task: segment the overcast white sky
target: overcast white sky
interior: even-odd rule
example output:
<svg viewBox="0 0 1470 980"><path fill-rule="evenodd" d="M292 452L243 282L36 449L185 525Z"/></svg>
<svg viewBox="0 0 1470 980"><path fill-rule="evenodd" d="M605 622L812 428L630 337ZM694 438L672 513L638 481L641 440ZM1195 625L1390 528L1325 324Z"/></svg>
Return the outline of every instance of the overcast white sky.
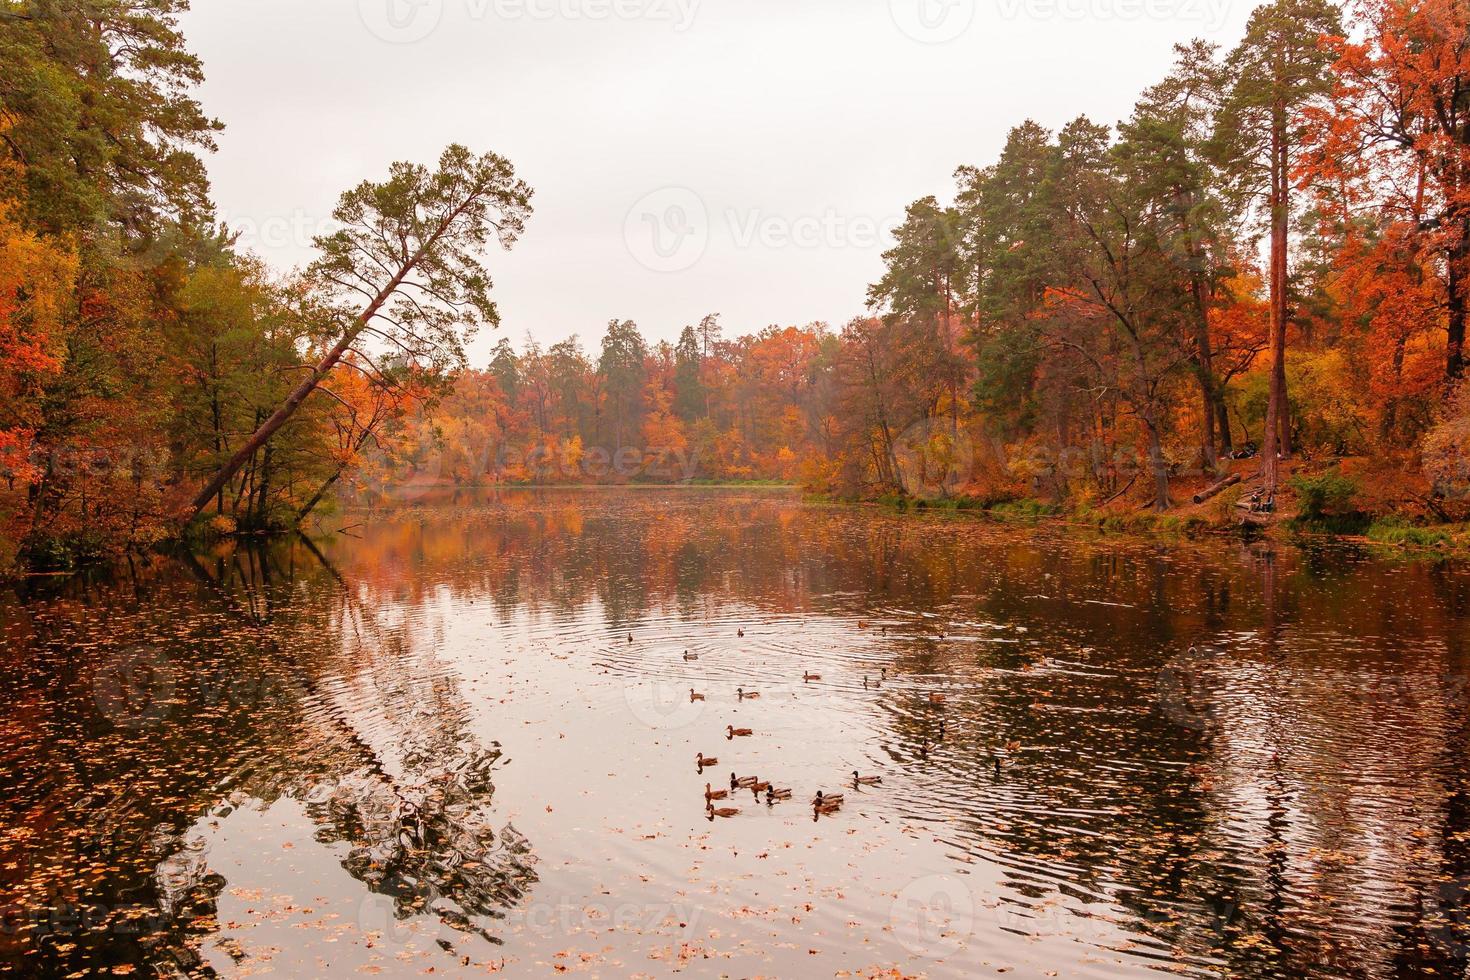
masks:
<svg viewBox="0 0 1470 980"><path fill-rule="evenodd" d="M1081 113L1109 123L1127 115L1138 92L1166 71L1173 43L1199 35L1228 47L1238 39L1255 0L195 0L183 27L206 68L205 107L228 126L209 165L221 212L268 261L284 271L310 258L309 240L343 190L401 158L430 162L449 141L505 154L536 191L528 231L512 251L489 256L505 333L519 346L528 332L545 344L576 333L593 349L610 317L633 319L652 340L669 339L706 313L719 312L728 333L821 320L837 325L863 310L866 286L880 274L883 235L913 198L949 194L956 165L990 163L1012 125L1029 116L1052 128ZM499 334L486 332L471 350L479 364Z"/></svg>

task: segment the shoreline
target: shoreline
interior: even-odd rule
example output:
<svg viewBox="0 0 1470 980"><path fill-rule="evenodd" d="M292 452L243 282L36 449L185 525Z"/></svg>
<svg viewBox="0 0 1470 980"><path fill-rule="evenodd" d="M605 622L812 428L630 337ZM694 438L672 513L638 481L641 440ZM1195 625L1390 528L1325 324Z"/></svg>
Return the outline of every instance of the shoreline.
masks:
<svg viewBox="0 0 1470 980"><path fill-rule="evenodd" d="M1269 541L1293 547L1340 545L1362 548L1379 557L1416 561L1470 560L1470 523L1413 524L1383 510L1355 512L1348 527L1302 520L1295 510L1283 507L1262 527L1240 522L1228 497L1198 505L1181 504L1163 512L1118 505L1098 508L1067 506L1034 498L998 499L961 494L937 499L895 496L847 497L813 491L794 483L769 481L677 482L672 483L494 484L437 487L421 495L426 498L469 492L656 491L660 490L757 491L799 494L803 503L880 510L899 516L971 518L1007 525L1055 528L1069 534L1169 543L1183 540L1230 539L1241 541ZM184 536L151 549L128 548L119 554L80 562L70 568L9 568L0 573L0 584L84 574L146 551L165 554L189 541ZM266 541L299 535L309 538L329 537L341 531L318 527L313 534L305 528L245 531L214 536L214 541ZM341 516L382 514L443 501L425 499L395 502L392 506L344 503L336 513Z"/></svg>
<svg viewBox="0 0 1470 980"><path fill-rule="evenodd" d="M1211 520L1199 513L1201 506L1178 506L1166 511L1141 511L1069 509L1028 498L991 505L965 502L970 498L952 498L935 502L918 498L894 499L847 499L814 495L807 499L831 504L864 506L886 510L896 514L966 517L1017 526L1047 526L1071 532L1148 541L1223 539L1272 542L1295 547L1332 544L1362 547L1385 557L1396 556L1418 561L1470 560L1470 524L1408 525L1385 514L1365 515L1362 531L1343 531L1299 520L1295 514L1279 513L1265 526L1252 526L1239 521Z"/></svg>

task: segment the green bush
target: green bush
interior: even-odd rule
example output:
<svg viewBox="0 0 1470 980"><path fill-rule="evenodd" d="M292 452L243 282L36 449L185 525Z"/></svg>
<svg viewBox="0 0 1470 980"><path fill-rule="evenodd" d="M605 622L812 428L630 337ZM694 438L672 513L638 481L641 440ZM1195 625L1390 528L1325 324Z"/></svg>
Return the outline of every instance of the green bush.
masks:
<svg viewBox="0 0 1470 980"><path fill-rule="evenodd" d="M1375 521L1367 530L1367 537L1376 542L1401 546L1435 548L1448 546L1453 543L1452 535L1443 529L1416 526L1408 523L1401 518L1391 516Z"/></svg>
<svg viewBox="0 0 1470 980"><path fill-rule="evenodd" d="M991 513L999 517L1032 519L1057 515L1061 510L1060 505L1030 498L1026 498L997 504L989 509Z"/></svg>
<svg viewBox="0 0 1470 980"><path fill-rule="evenodd" d="M1353 504L1360 490L1357 482L1335 470L1331 470L1316 476L1296 476L1291 479L1290 484L1299 497L1298 520L1305 523L1320 524L1357 515Z"/></svg>

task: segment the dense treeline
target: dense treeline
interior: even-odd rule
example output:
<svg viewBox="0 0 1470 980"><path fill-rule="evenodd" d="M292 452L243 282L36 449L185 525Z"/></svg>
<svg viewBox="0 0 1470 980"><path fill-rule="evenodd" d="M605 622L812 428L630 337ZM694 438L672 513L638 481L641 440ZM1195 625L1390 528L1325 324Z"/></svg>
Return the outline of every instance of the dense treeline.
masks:
<svg viewBox="0 0 1470 980"><path fill-rule="evenodd" d="M793 481L831 493L1025 495L1168 508L1176 476L1216 472L1223 457L1258 455L1267 488L1278 483L1278 458L1368 457L1441 497L1463 502L1470 403L1462 389L1470 229L1470 14L1455 0L1364 0L1345 14L1326 0L1280 0L1258 8L1233 51L1194 41L1116 126L1079 118L1055 130L1023 121L991 164L959 167L951 191L911 203L868 298L871 314L841 326L773 327L735 337L710 315L671 344L649 344L631 321L612 320L596 348L499 344L489 363L470 370L464 347L476 327L499 323L481 256L491 241L510 246L530 212L530 192L503 159L451 146L434 167L396 165L386 179L345 193L310 267L281 278L241 251L214 216L201 159L219 128L191 96L203 73L175 27L184 0L2 0L0 19L0 560L55 564L173 536L192 521L220 532L283 529L342 496L399 498L442 483L708 479Z"/></svg>
<svg viewBox="0 0 1470 980"><path fill-rule="evenodd" d="M288 528L328 497L365 451L431 408L464 364L464 344L478 326L498 322L481 256L492 240L509 247L529 212L530 192L504 159L450 146L434 168L397 163L383 182L362 184L343 195L310 267L281 280L235 248L235 236L215 220L199 151L211 149L218 127L190 95L203 74L175 26L185 0L4 0L0 10L0 422L0 568L19 557L37 565L62 564L172 537L202 514L218 532Z"/></svg>
<svg viewBox="0 0 1470 980"><path fill-rule="evenodd" d="M1029 120L1016 127L990 166L960 166L948 204L930 196L911 204L869 297L872 313L833 333L818 325L711 342L710 317L672 346L646 347L627 322L612 324L600 359L584 356L574 342L517 356L503 344L489 372L465 377L450 415L456 428L489 421L473 404L494 401L494 419L474 434L479 470L460 439L455 476L519 480L602 479L608 468L568 466L587 447L638 447L649 475L662 478L664 451L677 450L711 478L781 478L847 494L912 490L914 465L964 470L923 486L997 494L1046 492L1082 500L1109 499L1137 483L1134 502L1169 507L1171 476L1216 472L1223 457L1259 456L1268 488L1277 486L1277 458L1366 456L1452 496L1464 489L1466 404L1455 396L1464 368L1466 263L1470 258L1470 26L1464 6L1442 0L1407 5L1371 0L1344 17L1326 0L1279 0L1254 12L1242 43L1227 53L1200 41L1178 47L1172 72L1142 94L1129 118L1112 127L1079 117L1054 133Z"/></svg>

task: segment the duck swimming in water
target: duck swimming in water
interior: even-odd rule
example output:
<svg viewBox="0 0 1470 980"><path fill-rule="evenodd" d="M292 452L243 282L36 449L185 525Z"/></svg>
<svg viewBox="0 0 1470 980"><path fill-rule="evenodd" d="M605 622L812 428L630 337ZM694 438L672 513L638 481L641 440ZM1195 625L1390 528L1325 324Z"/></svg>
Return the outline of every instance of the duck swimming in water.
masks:
<svg viewBox="0 0 1470 980"><path fill-rule="evenodd" d="M852 774L855 786L876 785L881 784L882 780L882 776L861 776L856 770Z"/></svg>
<svg viewBox="0 0 1470 980"><path fill-rule="evenodd" d="M701 770L706 767L717 765L719 761L717 757L706 757L701 753L697 753L697 767Z"/></svg>
<svg viewBox="0 0 1470 980"><path fill-rule="evenodd" d="M736 737L749 737L753 735L753 730L748 728L743 728L737 729L732 726L727 726L727 739L732 740Z"/></svg>
<svg viewBox="0 0 1470 980"><path fill-rule="evenodd" d="M710 783L706 783L705 797L707 802L718 799L722 800L728 797L728 790L713 791Z"/></svg>
<svg viewBox="0 0 1470 980"><path fill-rule="evenodd" d="M819 792L817 799L813 801L814 820L821 816L834 814L840 810L842 803L840 796L823 797Z"/></svg>
<svg viewBox="0 0 1470 980"><path fill-rule="evenodd" d="M739 814L739 809L731 807L715 808L712 802L708 802L706 810L708 819L712 821L716 818L729 818Z"/></svg>
<svg viewBox="0 0 1470 980"><path fill-rule="evenodd" d="M706 699L705 695L701 693L697 693L692 687L690 690L690 702L705 701Z"/></svg>

